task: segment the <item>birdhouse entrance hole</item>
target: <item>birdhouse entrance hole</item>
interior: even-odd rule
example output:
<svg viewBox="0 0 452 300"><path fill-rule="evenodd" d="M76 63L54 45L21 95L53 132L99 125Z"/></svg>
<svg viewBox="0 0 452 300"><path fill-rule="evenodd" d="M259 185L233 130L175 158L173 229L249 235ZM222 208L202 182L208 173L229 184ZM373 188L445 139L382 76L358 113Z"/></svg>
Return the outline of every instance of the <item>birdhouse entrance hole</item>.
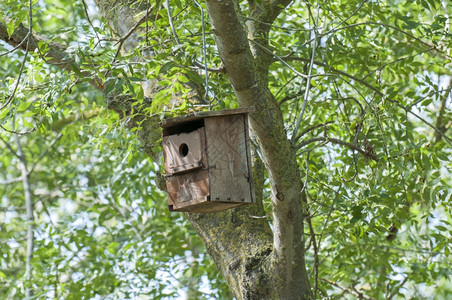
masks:
<svg viewBox="0 0 452 300"><path fill-rule="evenodd" d="M214 212L237 206L254 202L254 195L249 148L248 120L247 111L241 109L209 112L196 112L183 116L164 120L161 125L163 129L163 146L165 162L165 172L170 210L196 212Z"/></svg>
<svg viewBox="0 0 452 300"><path fill-rule="evenodd" d="M188 155L189 149L187 145L188 144L182 143L179 148L179 153L182 157L186 157Z"/></svg>

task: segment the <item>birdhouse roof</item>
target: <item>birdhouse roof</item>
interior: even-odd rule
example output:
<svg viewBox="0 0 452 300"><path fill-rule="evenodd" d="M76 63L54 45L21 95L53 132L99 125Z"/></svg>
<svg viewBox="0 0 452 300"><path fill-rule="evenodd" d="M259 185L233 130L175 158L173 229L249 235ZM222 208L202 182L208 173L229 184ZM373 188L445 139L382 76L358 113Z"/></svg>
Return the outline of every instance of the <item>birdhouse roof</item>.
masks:
<svg viewBox="0 0 452 300"><path fill-rule="evenodd" d="M192 112L188 114L181 116L169 118L163 120L160 125L163 128L167 128L184 123L192 122L206 118L222 116L228 115L241 114L249 113L251 110L247 108L241 108L239 109L233 109L214 111L200 111Z"/></svg>

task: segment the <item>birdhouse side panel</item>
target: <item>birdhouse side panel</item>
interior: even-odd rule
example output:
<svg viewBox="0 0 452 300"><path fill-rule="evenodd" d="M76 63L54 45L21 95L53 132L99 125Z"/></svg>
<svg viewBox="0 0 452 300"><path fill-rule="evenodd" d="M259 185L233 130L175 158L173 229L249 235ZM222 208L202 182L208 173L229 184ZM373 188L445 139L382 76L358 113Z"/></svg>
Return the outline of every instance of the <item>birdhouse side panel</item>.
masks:
<svg viewBox="0 0 452 300"><path fill-rule="evenodd" d="M209 174L211 201L232 202L242 202L246 203L253 202L251 187L251 176L248 159L248 148L246 115L242 114L234 115L206 118L205 123L207 154L209 169Z"/></svg>

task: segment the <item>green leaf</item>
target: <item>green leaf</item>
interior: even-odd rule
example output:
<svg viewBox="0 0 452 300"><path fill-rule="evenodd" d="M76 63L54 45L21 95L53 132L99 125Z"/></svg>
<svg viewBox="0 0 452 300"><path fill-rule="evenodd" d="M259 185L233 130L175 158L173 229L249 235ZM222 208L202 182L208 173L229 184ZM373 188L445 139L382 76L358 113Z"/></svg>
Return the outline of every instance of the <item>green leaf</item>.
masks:
<svg viewBox="0 0 452 300"><path fill-rule="evenodd" d="M442 152L437 152L437 154L436 154L438 158L439 159L443 161L449 162L452 160L449 157L449 156Z"/></svg>
<svg viewBox="0 0 452 300"><path fill-rule="evenodd" d="M4 108L4 109L0 111L0 120L1 120L7 116L11 109L11 107L8 107Z"/></svg>
<svg viewBox="0 0 452 300"><path fill-rule="evenodd" d="M107 246L107 250L112 254L115 254L116 252L117 245L118 246L121 244L118 242L112 242Z"/></svg>
<svg viewBox="0 0 452 300"><path fill-rule="evenodd" d="M435 228L441 231L447 231L449 230L445 227L441 225L438 225L434 226Z"/></svg>
<svg viewBox="0 0 452 300"><path fill-rule="evenodd" d="M164 74L168 72L168 71L176 66L176 63L172 61L171 61L169 62L168 62L162 66L159 72L159 74Z"/></svg>
<svg viewBox="0 0 452 300"><path fill-rule="evenodd" d="M28 108L32 103L33 102L23 102L18 106L17 111L20 112L27 110Z"/></svg>
<svg viewBox="0 0 452 300"><path fill-rule="evenodd" d="M11 37L14 32L14 31L16 28L17 27L15 22L13 21L11 21L5 24L7 28L8 38L12 38Z"/></svg>
<svg viewBox="0 0 452 300"><path fill-rule="evenodd" d="M83 78L83 75L79 67L75 64L71 63L70 65L72 70L73 71L81 78Z"/></svg>
<svg viewBox="0 0 452 300"><path fill-rule="evenodd" d="M193 81L199 85L203 85L204 83L204 81L202 77L197 73L189 70L190 71L186 71L186 73L191 81Z"/></svg>

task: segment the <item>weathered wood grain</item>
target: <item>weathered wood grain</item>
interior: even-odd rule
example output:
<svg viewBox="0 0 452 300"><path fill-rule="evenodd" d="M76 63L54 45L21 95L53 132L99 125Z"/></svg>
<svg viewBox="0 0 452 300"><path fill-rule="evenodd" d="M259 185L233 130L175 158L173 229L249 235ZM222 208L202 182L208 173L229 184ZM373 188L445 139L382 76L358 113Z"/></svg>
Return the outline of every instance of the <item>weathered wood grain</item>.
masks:
<svg viewBox="0 0 452 300"><path fill-rule="evenodd" d="M250 188L250 174L248 166L247 148L245 130L244 115L234 115L214 117L205 119L206 138L211 198L212 201L233 202L252 202L252 198Z"/></svg>

